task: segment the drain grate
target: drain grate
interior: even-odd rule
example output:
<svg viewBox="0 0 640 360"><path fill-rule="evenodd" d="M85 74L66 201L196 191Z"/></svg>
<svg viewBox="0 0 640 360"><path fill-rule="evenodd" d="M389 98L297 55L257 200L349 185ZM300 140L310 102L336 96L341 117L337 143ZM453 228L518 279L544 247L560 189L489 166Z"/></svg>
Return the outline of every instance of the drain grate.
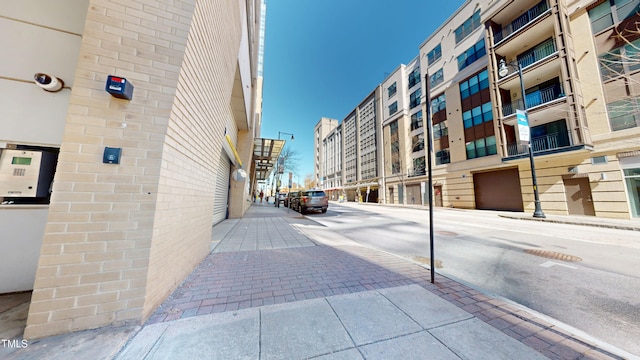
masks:
<svg viewBox="0 0 640 360"><path fill-rule="evenodd" d="M523 250L529 254L541 257L558 260L570 262L579 262L583 260L576 256L564 254L556 252L544 250L528 249Z"/></svg>

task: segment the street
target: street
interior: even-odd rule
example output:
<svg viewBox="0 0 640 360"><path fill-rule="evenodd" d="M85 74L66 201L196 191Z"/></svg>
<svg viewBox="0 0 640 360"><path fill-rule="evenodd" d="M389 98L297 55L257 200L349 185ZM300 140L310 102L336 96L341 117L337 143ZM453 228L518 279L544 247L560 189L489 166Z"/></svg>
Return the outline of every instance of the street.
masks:
<svg viewBox="0 0 640 360"><path fill-rule="evenodd" d="M503 297L558 320L599 339L634 354L640 354L640 235L635 231L501 218L499 212L435 208L434 215L435 259L437 272L487 293ZM361 205L354 203L341 204L331 203L326 214L312 214L308 217L345 237L364 245L429 264L429 228L427 211L407 208Z"/></svg>

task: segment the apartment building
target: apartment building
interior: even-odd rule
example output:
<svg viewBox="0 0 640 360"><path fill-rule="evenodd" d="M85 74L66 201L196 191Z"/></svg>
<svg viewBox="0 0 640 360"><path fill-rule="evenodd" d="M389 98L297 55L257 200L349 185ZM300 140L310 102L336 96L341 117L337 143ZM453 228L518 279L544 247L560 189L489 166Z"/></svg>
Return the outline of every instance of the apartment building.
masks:
<svg viewBox="0 0 640 360"><path fill-rule="evenodd" d="M426 140L424 119L432 124L434 203L438 206L532 212L539 208L542 213L627 218L640 216L640 111L638 105L638 91L640 32L637 25L640 0L480 0L466 2L428 37L419 47L419 56L407 65L401 65L381 83L383 146L377 152L384 164L378 182L384 186L385 203L422 204L427 202L425 184L428 180L424 171ZM357 139L353 138L355 113L344 119L344 178L347 183L355 180Z"/></svg>
<svg viewBox="0 0 640 360"><path fill-rule="evenodd" d="M318 171L316 176L321 180L321 187L326 190L332 200L341 197L350 201L358 201L379 202L380 177L382 165L382 157L379 151L382 147L382 139L380 135L381 115L380 86L378 86L363 100L339 123L335 120L328 121L325 117L319 121L314 130L319 144L318 150L324 155L315 157L315 167ZM325 136L317 138L325 130Z"/></svg>
<svg viewBox="0 0 640 360"><path fill-rule="evenodd" d="M174 1L41 0L5 3L0 10L4 55L1 62L0 171L0 226L3 230L3 251L0 257L0 293L33 290L24 338L34 338L114 324L144 322L156 308L209 252L212 225L228 216L240 217L248 207L252 183L254 137L259 133L260 97L256 82L259 65L259 29L263 2L259 0L217 1L178 0ZM238 169L242 166L250 175L246 178ZM121 91L116 98L107 91Z"/></svg>
<svg viewBox="0 0 640 360"><path fill-rule="evenodd" d="M418 56L406 65L402 64L382 82L382 106L384 113L382 127L382 132L384 140L384 187L386 194L386 202L402 204L424 204L424 177L420 177L426 174L425 157L425 134L423 110L421 103L423 98L422 93L423 89L420 66L420 58Z"/></svg>
<svg viewBox="0 0 640 360"><path fill-rule="evenodd" d="M596 2L572 2L570 8L566 1L490 1L464 6L420 46L421 59L427 58L426 74L430 79L428 94L434 133L436 195L441 192L444 206L533 212L536 203L528 146L518 141L517 109L527 111L541 209L546 213L628 218L638 213L633 204L638 193L622 180L624 173L633 174L633 170L623 171L622 164L634 164L631 159L639 144L618 141L639 134L627 121L625 130L616 130L614 124L609 122L603 93L607 83L601 79L594 48L598 38L581 36L577 41L573 34L593 33L587 17ZM599 88L598 94L583 94ZM615 9L614 4L607 3L605 7Z"/></svg>
<svg viewBox="0 0 640 360"><path fill-rule="evenodd" d="M328 151L324 144L329 134L332 134L338 125L338 120L322 117L314 127L314 179L318 187L323 188L331 183L327 177L329 164L328 157L329 155L332 159L333 163L333 167L335 167L335 158ZM334 169L331 174L335 173Z"/></svg>

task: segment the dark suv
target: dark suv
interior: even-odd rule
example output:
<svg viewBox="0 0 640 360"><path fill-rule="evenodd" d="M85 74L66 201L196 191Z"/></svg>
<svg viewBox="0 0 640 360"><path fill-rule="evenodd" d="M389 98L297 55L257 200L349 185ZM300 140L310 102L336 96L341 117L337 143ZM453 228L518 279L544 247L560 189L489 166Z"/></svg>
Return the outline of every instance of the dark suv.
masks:
<svg viewBox="0 0 640 360"><path fill-rule="evenodd" d="M319 210L323 213L326 213L328 206L328 199L324 191L320 190L309 190L300 192L298 201L297 208L301 214L306 214L310 210Z"/></svg>

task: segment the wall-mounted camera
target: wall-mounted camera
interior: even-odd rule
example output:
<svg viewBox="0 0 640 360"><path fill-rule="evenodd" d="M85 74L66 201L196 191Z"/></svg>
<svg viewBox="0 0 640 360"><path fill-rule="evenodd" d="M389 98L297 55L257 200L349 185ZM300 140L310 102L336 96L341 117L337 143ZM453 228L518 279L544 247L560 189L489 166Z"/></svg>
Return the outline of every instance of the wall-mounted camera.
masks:
<svg viewBox="0 0 640 360"><path fill-rule="evenodd" d="M54 92L60 91L64 86L63 80L58 78L54 76L43 73L36 73L34 76L34 82L45 91Z"/></svg>

